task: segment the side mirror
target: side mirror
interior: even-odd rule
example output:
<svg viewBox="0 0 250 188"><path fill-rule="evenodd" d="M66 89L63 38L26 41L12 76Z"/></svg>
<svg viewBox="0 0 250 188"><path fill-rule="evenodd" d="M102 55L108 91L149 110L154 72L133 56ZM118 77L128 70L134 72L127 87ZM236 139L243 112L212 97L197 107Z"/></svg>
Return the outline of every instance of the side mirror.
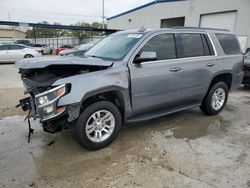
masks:
<svg viewBox="0 0 250 188"><path fill-rule="evenodd" d="M135 58L134 62L135 64L139 64L143 62L152 61L158 60L157 59L157 57L156 52L149 52L143 51L140 55Z"/></svg>

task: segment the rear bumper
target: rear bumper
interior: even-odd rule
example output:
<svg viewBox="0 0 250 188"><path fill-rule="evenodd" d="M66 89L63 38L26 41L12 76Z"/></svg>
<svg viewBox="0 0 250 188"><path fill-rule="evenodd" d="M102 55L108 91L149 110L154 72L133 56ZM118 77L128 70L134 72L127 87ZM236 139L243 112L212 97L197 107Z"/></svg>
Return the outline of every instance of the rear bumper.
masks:
<svg viewBox="0 0 250 188"><path fill-rule="evenodd" d="M250 84L250 68L249 68L245 70L244 73L244 77L242 83L243 84Z"/></svg>
<svg viewBox="0 0 250 188"><path fill-rule="evenodd" d="M242 83L243 78L244 76L244 72L242 71L240 72L236 75L234 76L232 81L231 90L230 88L231 91L237 89Z"/></svg>

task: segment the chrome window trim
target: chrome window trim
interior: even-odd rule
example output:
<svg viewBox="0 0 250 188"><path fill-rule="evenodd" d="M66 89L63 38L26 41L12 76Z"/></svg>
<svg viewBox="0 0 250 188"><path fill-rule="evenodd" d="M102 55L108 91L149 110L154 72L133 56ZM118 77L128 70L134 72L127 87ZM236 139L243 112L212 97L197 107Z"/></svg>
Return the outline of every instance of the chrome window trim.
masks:
<svg viewBox="0 0 250 188"><path fill-rule="evenodd" d="M184 32L180 31L176 32L177 31L173 32L169 31L170 32L164 32L156 33L151 36L143 41L140 45L131 56L129 60L129 63L134 66L138 66L137 65L133 63L133 61L135 57L138 53L144 46L149 40L158 35L165 34L173 34L177 33L184 34L186 33L191 34L203 34L207 35L212 45L214 51L214 55L204 56L187 57L181 58L168 59L162 60L151 61L140 63L141 65L146 64L150 64L154 63L174 61L185 60L192 59L203 58L214 57L218 56L218 54L214 44L209 33L207 32Z"/></svg>
<svg viewBox="0 0 250 188"><path fill-rule="evenodd" d="M183 58L169 59L163 60L151 61L140 63L141 65L146 64L158 63L162 63L172 61L177 61L186 60L199 59L203 59L201 58L207 59L217 57L214 55L210 55L212 56L203 56L189 57ZM132 65L136 66L136 64L134 64Z"/></svg>
<svg viewBox="0 0 250 188"><path fill-rule="evenodd" d="M206 33L206 34L208 37L212 45L214 52L214 56L218 56L218 54L213 41L210 35L210 33Z"/></svg>

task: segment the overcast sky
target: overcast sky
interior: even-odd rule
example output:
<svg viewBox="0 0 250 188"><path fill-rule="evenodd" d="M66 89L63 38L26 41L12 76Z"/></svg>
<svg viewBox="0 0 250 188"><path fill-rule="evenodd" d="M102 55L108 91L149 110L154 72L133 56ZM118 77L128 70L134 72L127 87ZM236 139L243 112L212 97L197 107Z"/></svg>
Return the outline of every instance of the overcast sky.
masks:
<svg viewBox="0 0 250 188"><path fill-rule="evenodd" d="M0 20L8 21L35 22L47 21L50 23L72 24L78 21L91 22L97 21L101 22L102 10L102 0L0 0ZM122 12L136 7L146 3L154 0L105 0L105 16L108 17L118 14Z"/></svg>

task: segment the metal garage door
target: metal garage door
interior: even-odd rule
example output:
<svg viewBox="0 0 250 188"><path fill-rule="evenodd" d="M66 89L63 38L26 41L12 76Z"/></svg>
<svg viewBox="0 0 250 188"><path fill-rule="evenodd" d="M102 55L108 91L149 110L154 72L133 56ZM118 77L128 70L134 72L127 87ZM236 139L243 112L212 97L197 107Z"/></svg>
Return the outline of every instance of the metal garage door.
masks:
<svg viewBox="0 0 250 188"><path fill-rule="evenodd" d="M237 12L235 11L233 11L231 12L215 13L211 14L201 15L200 22L200 27L209 27L213 28L228 29L232 32L234 32L235 28L236 18Z"/></svg>

